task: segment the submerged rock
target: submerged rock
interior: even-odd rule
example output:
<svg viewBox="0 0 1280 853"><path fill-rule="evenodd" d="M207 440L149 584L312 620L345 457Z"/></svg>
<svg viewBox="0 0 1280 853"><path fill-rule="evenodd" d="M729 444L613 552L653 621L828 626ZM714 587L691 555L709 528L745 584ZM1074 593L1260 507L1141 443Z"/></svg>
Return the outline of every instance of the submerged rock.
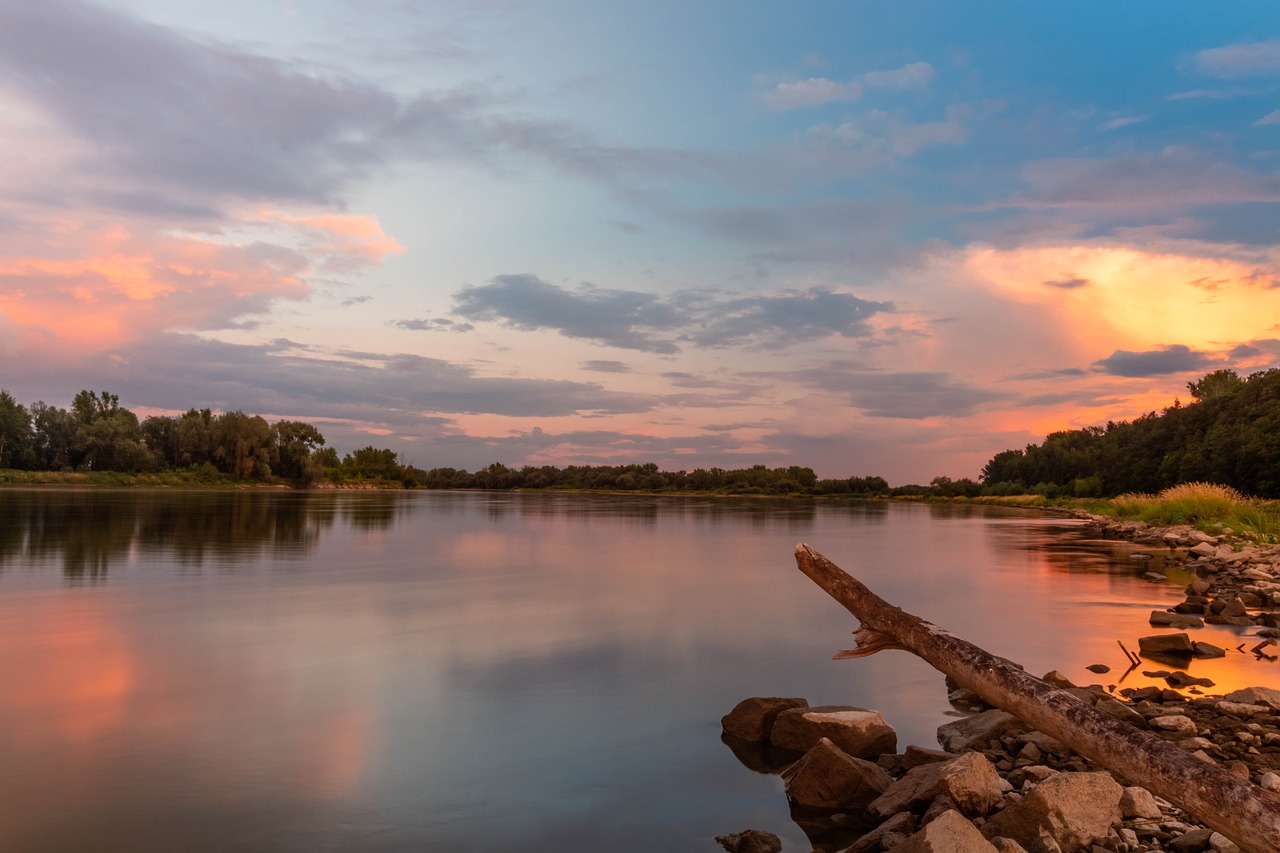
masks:
<svg viewBox="0 0 1280 853"><path fill-rule="evenodd" d="M722 718L722 729L727 734L748 741L769 741L774 722L782 711L797 708L808 708L808 701L802 698L760 697L751 697L738 703L733 710Z"/></svg>
<svg viewBox="0 0 1280 853"><path fill-rule="evenodd" d="M743 832L718 836L714 839L729 853L779 853L782 849L781 840L775 834L753 829L748 829Z"/></svg>

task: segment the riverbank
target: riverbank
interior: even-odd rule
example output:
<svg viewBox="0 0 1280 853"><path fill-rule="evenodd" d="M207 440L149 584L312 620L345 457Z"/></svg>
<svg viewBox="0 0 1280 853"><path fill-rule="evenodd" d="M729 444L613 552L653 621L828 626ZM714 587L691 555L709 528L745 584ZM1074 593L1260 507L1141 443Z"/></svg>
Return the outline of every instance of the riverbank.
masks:
<svg viewBox="0 0 1280 853"><path fill-rule="evenodd" d="M794 820L805 830L815 850L866 853L885 850L1027 853L1235 853L1242 848L1181 809L984 702L977 694L948 679L948 700L962 718L937 730L941 751L909 745L903 753L882 749L886 723L877 712L851 708L809 708L803 699L747 699L723 719L724 741L751 770L781 774ZM1280 631L1280 545L1261 544L1233 530L1212 534L1191 525L1157 525L1062 507L1086 521L1096 538L1127 541L1141 547L1130 556L1194 574L1183 601L1166 611L1152 611L1129 668L1168 685L1128 688L1101 684L1075 685L1058 671L1042 678L1093 707L1255 784L1264 799L1280 793L1280 691L1264 685L1215 694L1212 679L1191 677L1185 669L1193 657L1223 656L1229 651L1192 639L1190 632L1209 623L1242 629L1239 652L1270 660ZM727 851L776 851L782 849L768 833L737 834L717 838ZM786 734L774 737L777 721L785 721ZM1164 571L1152 571L1149 580L1165 581Z"/></svg>

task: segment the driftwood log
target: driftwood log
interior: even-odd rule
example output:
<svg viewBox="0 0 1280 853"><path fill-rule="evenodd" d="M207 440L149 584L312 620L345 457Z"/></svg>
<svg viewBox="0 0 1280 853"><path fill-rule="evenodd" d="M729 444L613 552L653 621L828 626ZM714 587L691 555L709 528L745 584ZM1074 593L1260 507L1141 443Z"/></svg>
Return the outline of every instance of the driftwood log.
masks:
<svg viewBox="0 0 1280 853"><path fill-rule="evenodd" d="M1181 807L1197 819L1252 853L1280 852L1280 795L1262 788L1215 764L1208 763L1134 726L1099 711L1077 697L1013 666L980 648L884 601L853 577L804 543L795 548L799 569L860 620L855 634L856 649L837 653L836 659L866 656L885 649L908 650L990 703L1016 716L1034 729L1052 736L1095 763Z"/></svg>

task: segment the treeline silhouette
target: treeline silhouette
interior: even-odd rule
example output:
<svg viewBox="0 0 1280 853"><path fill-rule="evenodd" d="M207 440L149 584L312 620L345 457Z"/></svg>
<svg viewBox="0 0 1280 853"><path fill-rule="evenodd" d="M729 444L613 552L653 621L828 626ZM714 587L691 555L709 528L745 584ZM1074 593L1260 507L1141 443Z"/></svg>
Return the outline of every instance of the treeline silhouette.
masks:
<svg viewBox="0 0 1280 853"><path fill-rule="evenodd" d="M36 471L88 471L125 473L187 472L195 482L217 478L262 482L282 481L302 485L363 483L437 489L557 489L783 495L790 494L871 496L894 492L881 476L818 479L811 468L795 466L771 468L759 464L745 469L698 468L692 471L663 472L654 463L592 466L526 466L513 469L497 462L475 472L445 467L425 470L403 462L393 450L368 446L340 457L314 425L287 419L270 424L263 417L236 411L215 414L209 409L191 409L181 415L139 417L120 405L117 394L81 390L67 410L40 401L25 407L6 390L0 390L0 468Z"/></svg>
<svg viewBox="0 0 1280 853"><path fill-rule="evenodd" d="M1263 498L1280 498L1280 368L1259 372L1242 379L1235 371L1223 369L1188 384L1192 402L1184 406L1178 400L1160 413L1151 412L1133 420L1049 434L1043 443L998 453L982 468L982 491L987 494L1017 494L1032 492L1049 496L1111 496L1132 492L1153 493L1184 482L1211 482L1230 486L1245 494Z"/></svg>

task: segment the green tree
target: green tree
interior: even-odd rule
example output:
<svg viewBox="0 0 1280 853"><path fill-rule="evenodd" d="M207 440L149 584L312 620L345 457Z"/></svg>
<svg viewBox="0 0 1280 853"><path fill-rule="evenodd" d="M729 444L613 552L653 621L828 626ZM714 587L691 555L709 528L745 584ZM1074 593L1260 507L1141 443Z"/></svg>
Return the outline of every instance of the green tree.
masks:
<svg viewBox="0 0 1280 853"><path fill-rule="evenodd" d="M313 453L325 445L325 439L316 427L300 421L281 420L271 427L271 469L279 476L301 481L308 477L308 472L312 470L311 463Z"/></svg>
<svg viewBox="0 0 1280 853"><path fill-rule="evenodd" d="M270 457L271 430L269 424L261 416L249 416L238 410L224 413L213 418L210 437L211 445L211 460L220 471L242 479L266 479L271 476Z"/></svg>
<svg viewBox="0 0 1280 853"><path fill-rule="evenodd" d="M32 450L35 457L35 467L42 470L61 470L72 467L72 445L76 428L76 422L74 416L66 410L38 401L30 406L32 429Z"/></svg>
<svg viewBox="0 0 1280 853"><path fill-rule="evenodd" d="M25 465L15 464L15 460L22 462L31 458L30 448L32 437L30 416L26 408L17 402L8 390L0 389L0 467L29 467Z"/></svg>
<svg viewBox="0 0 1280 853"><path fill-rule="evenodd" d="M1209 374L1196 381L1188 383L1187 387L1194 399L1198 401L1210 400L1229 396L1236 393L1244 387L1245 382L1234 370L1226 369L1220 369Z"/></svg>

